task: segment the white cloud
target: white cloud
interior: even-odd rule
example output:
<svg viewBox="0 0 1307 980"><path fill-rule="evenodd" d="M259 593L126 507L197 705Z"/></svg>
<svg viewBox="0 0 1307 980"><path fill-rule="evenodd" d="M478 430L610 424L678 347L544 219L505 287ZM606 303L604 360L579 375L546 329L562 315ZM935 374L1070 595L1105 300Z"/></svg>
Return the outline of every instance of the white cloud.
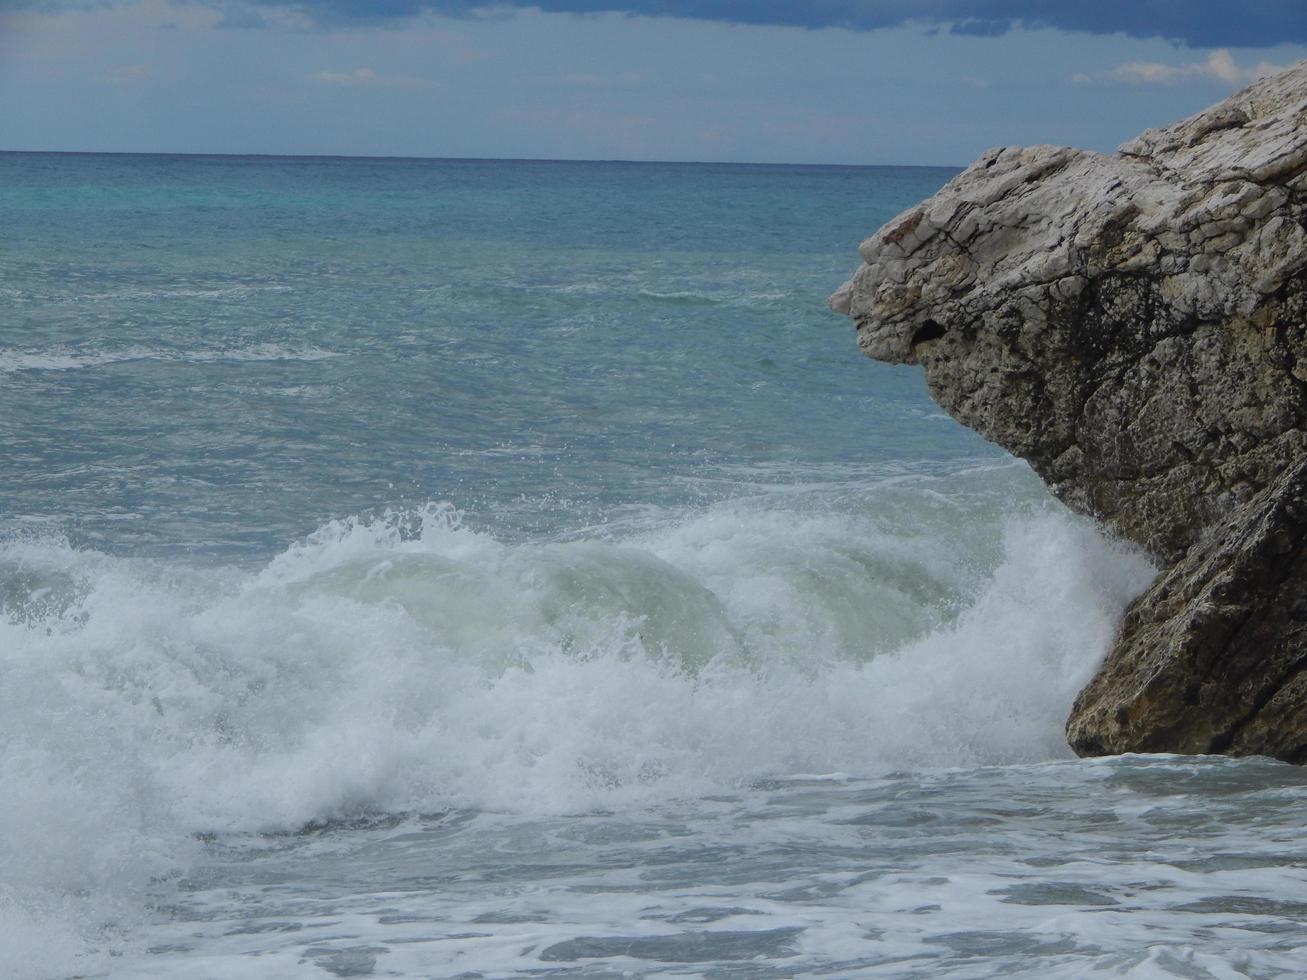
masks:
<svg viewBox="0 0 1307 980"><path fill-rule="evenodd" d="M1212 52L1205 61L1171 65L1165 63L1134 61L1121 64L1103 76L1104 80L1139 85L1173 85L1196 81L1214 81L1226 83L1232 87L1249 84L1259 79L1283 70L1284 66L1263 62L1248 66L1239 66L1227 49L1219 49ZM1072 80L1079 83L1090 81L1090 77L1078 73Z"/></svg>
<svg viewBox="0 0 1307 980"><path fill-rule="evenodd" d="M368 67L362 67L347 71L320 71L309 73L304 76L307 80L324 85L347 87L393 87L408 88L430 85L429 81L414 77L380 75Z"/></svg>
<svg viewBox="0 0 1307 980"><path fill-rule="evenodd" d="M586 74L568 74L561 77L561 81L569 85L585 87L614 87L624 85L632 85L644 82L646 78L645 74L631 72L612 75Z"/></svg>
<svg viewBox="0 0 1307 980"><path fill-rule="evenodd" d="M150 69L148 65L139 64L137 65L121 66L110 69L97 76L97 80L105 84L122 85L141 81L149 77Z"/></svg>
<svg viewBox="0 0 1307 980"><path fill-rule="evenodd" d="M381 80L371 68L361 67L352 71L340 72L321 71L308 74L306 77L310 80L325 84L348 86L355 86L375 84Z"/></svg>

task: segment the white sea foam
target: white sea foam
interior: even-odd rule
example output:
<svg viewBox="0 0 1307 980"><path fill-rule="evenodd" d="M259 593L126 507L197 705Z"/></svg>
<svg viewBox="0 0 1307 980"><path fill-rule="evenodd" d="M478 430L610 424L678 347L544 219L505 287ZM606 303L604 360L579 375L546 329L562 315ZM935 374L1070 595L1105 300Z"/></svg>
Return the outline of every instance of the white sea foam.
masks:
<svg viewBox="0 0 1307 980"><path fill-rule="evenodd" d="M747 307L762 306L772 306L791 297L791 294L773 289L762 289L751 292L741 292L737 289L698 290L638 288L634 294L641 298L671 304L698 305L720 305Z"/></svg>
<svg viewBox="0 0 1307 980"><path fill-rule="evenodd" d="M125 959L125 975L166 978L193 973L216 978L382 974L389 976L685 975L893 977L1162 978L1299 977L1307 883L1298 866L1298 814L1307 786L1302 770L1261 760L1126 757L1113 759L907 772L871 779L852 777L767 781L747 790L632 810L548 816L468 811L331 827L279 838L239 838L211 851L202 877L180 895L181 915L148 928L155 953Z"/></svg>
<svg viewBox="0 0 1307 980"><path fill-rule="evenodd" d="M180 351L135 347L122 348L115 350L91 351L62 347L33 350L0 348L0 373L12 373L22 371L69 371L132 361L157 361L187 363L210 363L228 361L314 361L343 356L341 353L310 345L296 346L262 343L241 347Z"/></svg>
<svg viewBox="0 0 1307 980"><path fill-rule="evenodd" d="M102 302L106 300L134 302L144 299L215 299L225 297L244 297L251 294L292 292L294 287L278 284L251 284L205 287L195 286L182 286L147 288L131 287L114 290L83 294L71 298L78 302Z"/></svg>
<svg viewBox="0 0 1307 980"><path fill-rule="evenodd" d="M5 746L0 771L10 804L0 810L0 919L19 940L0 953L0 975L18 975L32 945L104 949L103 922L126 922L155 877L187 866L197 834L279 830L380 812L432 812L457 807L544 814L642 806L734 789L771 776L1038 761L1067 756L1060 729L1068 705L1107 643L1117 614L1150 575L1145 561L1108 544L1086 523L1049 509L1025 514L976 537L977 516L923 496L917 526L902 525L894 508L850 513L727 503L616 539L508 544L460 525L457 513L444 504L384 520L332 522L255 573L112 558L46 539L11 541L0 550L0 725Z"/></svg>

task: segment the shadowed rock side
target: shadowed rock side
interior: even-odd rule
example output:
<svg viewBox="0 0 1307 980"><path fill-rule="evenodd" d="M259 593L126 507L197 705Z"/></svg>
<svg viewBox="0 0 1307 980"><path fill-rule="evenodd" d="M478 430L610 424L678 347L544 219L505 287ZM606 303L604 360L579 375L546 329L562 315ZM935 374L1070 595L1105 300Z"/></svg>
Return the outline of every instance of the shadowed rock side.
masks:
<svg viewBox="0 0 1307 980"><path fill-rule="evenodd" d="M879 360L922 365L933 397L957 419L1029 462L1061 499L1147 549L1164 569L1149 591L1131 605L1105 664L1077 700L1067 727L1072 746L1083 754L1149 751L1256 753L1307 762L1307 264L1307 62L1179 123L1140 135L1111 156L1052 146L991 150L929 200L894 219L859 248L864 265L830 299L831 308L854 318L862 351Z"/></svg>

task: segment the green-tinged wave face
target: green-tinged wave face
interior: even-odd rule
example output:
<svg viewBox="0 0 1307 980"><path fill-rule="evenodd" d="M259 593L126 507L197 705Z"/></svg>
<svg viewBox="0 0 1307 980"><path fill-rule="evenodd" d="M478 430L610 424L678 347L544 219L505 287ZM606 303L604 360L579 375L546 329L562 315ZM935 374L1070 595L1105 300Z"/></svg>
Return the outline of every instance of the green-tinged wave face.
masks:
<svg viewBox="0 0 1307 980"><path fill-rule="evenodd" d="M785 493L654 515L597 539L509 543L466 525L449 506L328 524L261 567L181 564L106 555L37 536L1 547L4 781L24 804L4 811L6 840L26 842L10 863L9 889L66 890L85 896L137 890L184 858L196 834L291 830L317 822L468 807L536 814L635 806L729 791L795 772L882 772L906 768L1026 762L1065 757L1060 720L1109 639L1121 605L1147 579L1149 568L1036 494L1026 471L1010 466L958 476L896 482L853 497Z"/></svg>

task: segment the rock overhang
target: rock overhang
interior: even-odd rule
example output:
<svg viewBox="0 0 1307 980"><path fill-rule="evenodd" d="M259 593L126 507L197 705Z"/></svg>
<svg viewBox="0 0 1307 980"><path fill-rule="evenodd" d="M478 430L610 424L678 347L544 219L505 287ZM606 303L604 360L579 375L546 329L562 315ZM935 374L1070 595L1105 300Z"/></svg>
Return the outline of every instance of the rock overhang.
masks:
<svg viewBox="0 0 1307 980"><path fill-rule="evenodd" d="M1150 551L1165 568L1160 582L1179 569L1192 605L1214 602L1195 582L1236 574L1249 581L1258 562L1233 556L1268 520L1283 525L1271 537L1294 539L1294 482L1307 440L1307 62L1172 126L1148 131L1109 155L1053 146L990 149L927 201L902 212L860 245L861 267L830 299L830 307L853 318L861 350L878 360L923 366L932 396L953 416L1029 462L1061 499ZM1151 592L1133 606L1107 664L1079 702L1071 723L1093 717L1101 732L1079 727L1072 741L1084 752L1177 746L1186 751L1264 751L1287 759L1295 754L1278 742L1250 743L1231 734L1296 681L1307 654L1295 614L1284 613L1283 581L1273 603L1284 620L1272 643L1261 630L1256 643L1273 647L1263 684L1214 680L1223 658L1187 655L1213 614L1182 621L1137 615ZM1155 676L1172 677L1177 718L1216 713L1215 735L1184 740L1175 717L1163 722ZM1226 665L1241 661L1240 645L1254 642L1248 624L1270 595L1251 589L1235 604L1247 618L1225 638ZM1226 702L1193 692L1242 689ZM1296 715L1307 747L1306 699ZM1163 654L1164 669L1139 651ZM1134 672L1118 669L1132 656Z"/></svg>

